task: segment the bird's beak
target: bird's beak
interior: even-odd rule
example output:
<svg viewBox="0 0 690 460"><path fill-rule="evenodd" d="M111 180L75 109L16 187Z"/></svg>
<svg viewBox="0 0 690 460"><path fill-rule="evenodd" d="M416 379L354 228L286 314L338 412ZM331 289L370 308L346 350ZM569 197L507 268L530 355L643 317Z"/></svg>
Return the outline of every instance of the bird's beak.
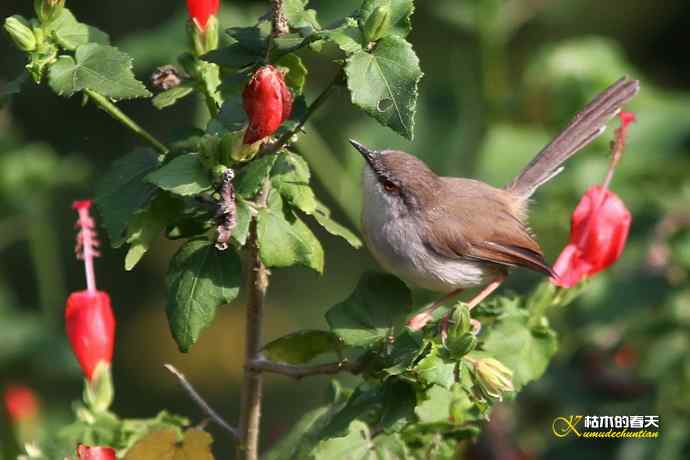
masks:
<svg viewBox="0 0 690 460"><path fill-rule="evenodd" d="M378 155L380 153L374 150L371 150L362 144L350 138L349 141L354 148L359 151L368 163L373 166L373 162Z"/></svg>

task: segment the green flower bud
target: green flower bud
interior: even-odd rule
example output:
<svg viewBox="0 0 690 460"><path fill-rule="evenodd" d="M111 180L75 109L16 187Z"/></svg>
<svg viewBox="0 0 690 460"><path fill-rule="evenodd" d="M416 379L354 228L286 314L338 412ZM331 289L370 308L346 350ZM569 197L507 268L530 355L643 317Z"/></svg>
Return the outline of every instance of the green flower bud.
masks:
<svg viewBox="0 0 690 460"><path fill-rule="evenodd" d="M65 0L34 0L34 8L38 18L42 24L50 23L60 16L64 8Z"/></svg>
<svg viewBox="0 0 690 460"><path fill-rule="evenodd" d="M218 21L215 15L211 15L203 28L193 19L188 22L188 33L193 51L196 56L201 56L217 48L219 43L219 26Z"/></svg>
<svg viewBox="0 0 690 460"><path fill-rule="evenodd" d="M510 392L514 391L514 387L512 381L513 372L498 360L491 358L481 358L473 362L476 377L482 390L488 397L500 400L502 400L502 394L506 392Z"/></svg>
<svg viewBox="0 0 690 460"><path fill-rule="evenodd" d="M477 337L471 332L466 332L461 334L453 336L449 335L446 341L446 346L453 356L460 357L475 349L477 344Z"/></svg>
<svg viewBox="0 0 690 460"><path fill-rule="evenodd" d="M391 9L389 4L383 5L377 7L368 18L364 24L363 31L365 38L368 42L375 42L383 38L390 28L390 23Z"/></svg>
<svg viewBox="0 0 690 460"><path fill-rule="evenodd" d="M4 26L5 29L15 44L20 50L28 52L36 50L37 41L29 23L24 17L17 15L6 18Z"/></svg>

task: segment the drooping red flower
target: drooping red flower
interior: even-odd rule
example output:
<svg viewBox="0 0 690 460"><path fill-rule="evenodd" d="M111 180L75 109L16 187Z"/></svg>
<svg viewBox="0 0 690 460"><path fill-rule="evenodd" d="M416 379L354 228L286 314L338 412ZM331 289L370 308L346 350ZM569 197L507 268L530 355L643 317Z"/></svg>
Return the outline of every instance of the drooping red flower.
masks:
<svg viewBox="0 0 690 460"><path fill-rule="evenodd" d="M581 199L572 215L570 241L557 260L553 268L559 278L553 282L558 285L564 287L572 287L584 278L591 276L605 269L614 263L620 257L626 242L631 222L631 215L620 198L614 193L608 190L603 190L601 186L592 186Z"/></svg>
<svg viewBox="0 0 690 460"><path fill-rule="evenodd" d="M116 460L116 453L114 449L109 447L89 446L83 444L78 446L77 450L78 460Z"/></svg>
<svg viewBox="0 0 690 460"><path fill-rule="evenodd" d="M279 127L291 115L293 97L285 82L283 73L273 66L269 65L259 68L253 75L243 93L243 105L250 121L243 140L244 144L252 144L274 133Z"/></svg>
<svg viewBox="0 0 690 460"><path fill-rule="evenodd" d="M33 390L25 385L13 384L6 387L4 393L4 404L10 421L15 423L34 418L38 412L39 408L39 402Z"/></svg>
<svg viewBox="0 0 690 460"><path fill-rule="evenodd" d="M205 30L210 17L216 15L219 9L219 0L187 0L187 5L189 17L196 23L200 30Z"/></svg>
<svg viewBox="0 0 690 460"><path fill-rule="evenodd" d="M65 312L66 332L74 353L87 379L91 380L97 365L102 361L109 365L112 360L115 336L115 320L112 310L110 298L106 292L100 291L93 292L86 290L72 293L68 298Z"/></svg>

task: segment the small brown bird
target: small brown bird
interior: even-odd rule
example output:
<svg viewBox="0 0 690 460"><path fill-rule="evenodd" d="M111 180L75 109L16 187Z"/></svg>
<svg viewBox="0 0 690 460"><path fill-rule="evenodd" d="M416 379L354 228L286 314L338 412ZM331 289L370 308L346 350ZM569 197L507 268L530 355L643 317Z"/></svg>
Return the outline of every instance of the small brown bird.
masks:
<svg viewBox="0 0 690 460"><path fill-rule="evenodd" d="M545 261L541 248L527 225L528 200L536 189L562 171L561 164L604 132L607 122L639 91L639 82L623 77L599 95L579 113L555 139L540 151L518 176L502 189L471 179L438 176L424 162L404 152L391 150L374 151L353 140L349 141L366 159L363 175L364 201L362 216L364 238L372 254L382 267L411 285L448 294L412 320L411 327L420 327L428 321L431 311L466 288L485 286L467 305L472 308L482 301L502 283L511 268L524 267L554 277L552 269Z"/></svg>

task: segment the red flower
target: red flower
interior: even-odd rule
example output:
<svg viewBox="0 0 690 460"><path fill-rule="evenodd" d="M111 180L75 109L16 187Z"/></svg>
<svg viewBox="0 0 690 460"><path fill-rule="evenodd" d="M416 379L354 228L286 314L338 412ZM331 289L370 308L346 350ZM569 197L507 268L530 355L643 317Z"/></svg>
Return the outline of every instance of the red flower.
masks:
<svg viewBox="0 0 690 460"><path fill-rule="evenodd" d="M10 420L15 423L35 417L39 409L39 402L33 390L26 386L22 385L8 385L4 392L4 402L6 410Z"/></svg>
<svg viewBox="0 0 690 460"><path fill-rule="evenodd" d="M285 120L291 115L293 98L285 83L283 73L271 65L259 68L253 75L243 93L243 105L249 119L249 124L243 140L244 144L252 144L274 133Z"/></svg>
<svg viewBox="0 0 690 460"><path fill-rule="evenodd" d="M110 298L106 292L100 291L92 292L85 290L72 293L68 299L65 313L66 331L73 350L87 379L91 380L96 366L102 361L109 365L112 359L115 335L115 321L111 306Z"/></svg>
<svg viewBox="0 0 690 460"><path fill-rule="evenodd" d="M187 0L187 5L189 17L195 22L199 29L203 31L206 27L210 17L216 15L219 9L219 0Z"/></svg>
<svg viewBox="0 0 690 460"><path fill-rule="evenodd" d="M95 447L87 446L82 444L77 447L78 460L116 460L116 453L114 449L109 447Z"/></svg>

